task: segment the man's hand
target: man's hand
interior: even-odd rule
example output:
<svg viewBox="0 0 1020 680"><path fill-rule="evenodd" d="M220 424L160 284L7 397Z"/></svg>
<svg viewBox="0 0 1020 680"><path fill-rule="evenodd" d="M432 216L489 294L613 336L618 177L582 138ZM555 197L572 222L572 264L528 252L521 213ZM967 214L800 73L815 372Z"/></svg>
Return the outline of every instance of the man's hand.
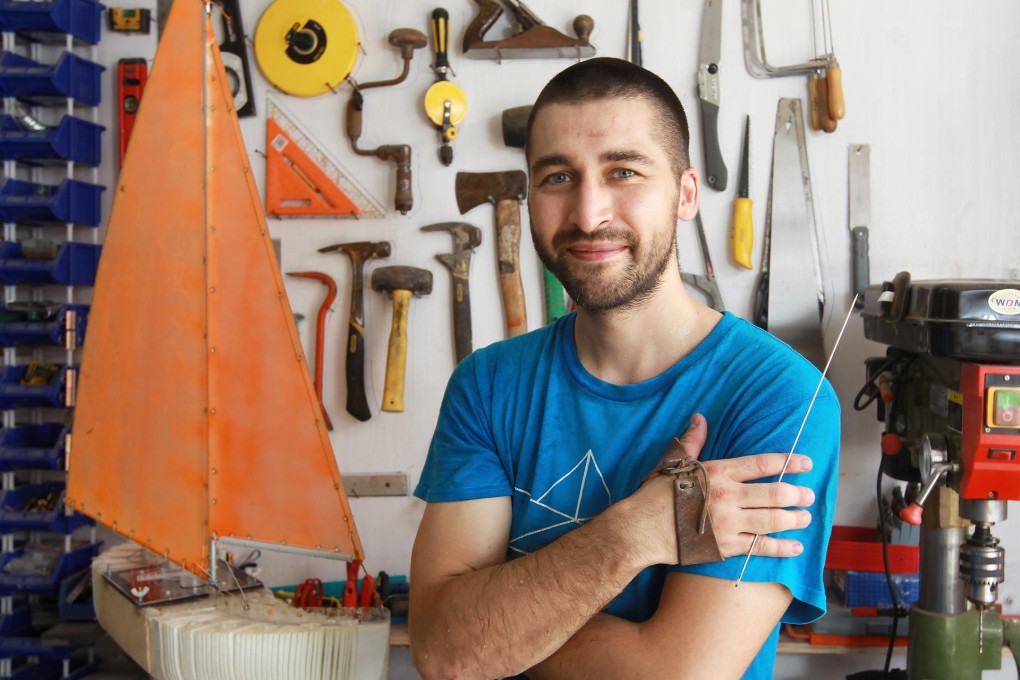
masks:
<svg viewBox="0 0 1020 680"><path fill-rule="evenodd" d="M781 508L810 506L815 499L811 489L784 483L745 483L754 480L781 474L788 454L768 453L729 459L712 460L703 462L710 484L709 510L719 548L724 558L748 553L755 533L761 535L754 548L754 554L775 557L790 557L799 555L804 549L796 540L771 538L767 534L806 527L812 521L808 510L785 510ZM652 563L677 564L677 554L673 478L667 475L652 474L634 494L623 502L636 516L635 530L643 534L641 544L648 549ZM707 425L704 417L695 413L687 432L679 440L682 455L698 459L707 437ZM785 473L805 472L811 469L811 458L801 455L793 455Z"/></svg>

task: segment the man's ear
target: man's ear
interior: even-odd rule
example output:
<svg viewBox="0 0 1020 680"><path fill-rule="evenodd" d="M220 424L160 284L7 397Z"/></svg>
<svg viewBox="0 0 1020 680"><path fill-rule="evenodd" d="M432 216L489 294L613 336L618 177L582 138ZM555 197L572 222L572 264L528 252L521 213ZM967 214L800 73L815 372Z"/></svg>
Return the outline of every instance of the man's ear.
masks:
<svg viewBox="0 0 1020 680"><path fill-rule="evenodd" d="M694 168L688 168L681 176L679 184L679 197L676 218L683 221L688 221L693 219L699 210L699 193L700 181L697 172Z"/></svg>

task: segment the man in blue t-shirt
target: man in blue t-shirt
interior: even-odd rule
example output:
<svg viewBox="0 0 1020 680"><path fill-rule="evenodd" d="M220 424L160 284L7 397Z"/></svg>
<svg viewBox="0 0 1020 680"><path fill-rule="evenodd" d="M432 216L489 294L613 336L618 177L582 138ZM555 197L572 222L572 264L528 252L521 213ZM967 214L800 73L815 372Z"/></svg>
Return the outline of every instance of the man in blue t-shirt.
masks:
<svg viewBox="0 0 1020 680"><path fill-rule="evenodd" d="M684 289L675 250L675 221L692 219L698 210L698 174L689 164L687 118L673 91L660 78L623 60L599 58L573 65L552 79L537 99L527 133L532 237L543 263L560 279L578 310L547 327L479 350L459 364L448 387L416 496L428 501L412 554L410 634L415 664L425 678L485 678L525 675L530 678L771 678L780 621L805 623L824 613L823 566L835 502L839 435L839 401L814 367L772 336L729 314L718 313L694 300ZM706 472L711 520L722 561L679 566L673 477L652 472L676 437L683 453L700 459ZM775 480L784 469L803 487Z"/></svg>

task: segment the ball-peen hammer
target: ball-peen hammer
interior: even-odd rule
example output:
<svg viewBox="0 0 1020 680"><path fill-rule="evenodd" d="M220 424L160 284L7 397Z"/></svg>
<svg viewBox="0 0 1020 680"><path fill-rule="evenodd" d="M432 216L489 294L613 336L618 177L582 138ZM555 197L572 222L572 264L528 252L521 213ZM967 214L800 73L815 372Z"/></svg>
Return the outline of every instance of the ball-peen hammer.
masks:
<svg viewBox="0 0 1020 680"><path fill-rule="evenodd" d="M435 254L436 259L442 263L450 272L452 279L453 316L456 359L458 363L472 352L472 329L469 284L469 276L470 262L473 250L481 244L481 231L478 227L462 222L445 222L425 226L420 229L426 232L448 231L453 237L453 254Z"/></svg>
<svg viewBox="0 0 1020 680"><path fill-rule="evenodd" d="M352 265L352 282L348 337L346 352L347 411L360 421L366 421L371 418L371 411L367 402L364 373L365 352L364 345L364 312L363 297L364 277L363 272L365 262L375 257L388 257L391 252L391 242L357 242L336 244L320 248L317 252L324 253L342 252L350 258Z"/></svg>
<svg viewBox="0 0 1020 680"><path fill-rule="evenodd" d="M413 295L426 295L431 293L433 280L432 273L428 270L405 266L389 266L376 269L372 276L372 286L375 291L390 294L393 304L393 316L388 348L382 411L403 412L407 343L407 324L410 301Z"/></svg>

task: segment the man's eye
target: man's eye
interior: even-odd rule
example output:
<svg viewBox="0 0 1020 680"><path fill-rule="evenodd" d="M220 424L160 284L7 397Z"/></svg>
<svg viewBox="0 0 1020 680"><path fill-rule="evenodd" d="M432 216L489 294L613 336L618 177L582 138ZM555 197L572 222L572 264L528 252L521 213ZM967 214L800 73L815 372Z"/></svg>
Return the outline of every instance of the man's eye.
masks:
<svg viewBox="0 0 1020 680"><path fill-rule="evenodd" d="M614 171L614 176L622 178L627 178L635 176L636 174L633 170L622 168Z"/></svg>
<svg viewBox="0 0 1020 680"><path fill-rule="evenodd" d="M558 173L553 173L546 177L545 183L550 184L561 184L569 181L569 174L561 172L556 172Z"/></svg>

